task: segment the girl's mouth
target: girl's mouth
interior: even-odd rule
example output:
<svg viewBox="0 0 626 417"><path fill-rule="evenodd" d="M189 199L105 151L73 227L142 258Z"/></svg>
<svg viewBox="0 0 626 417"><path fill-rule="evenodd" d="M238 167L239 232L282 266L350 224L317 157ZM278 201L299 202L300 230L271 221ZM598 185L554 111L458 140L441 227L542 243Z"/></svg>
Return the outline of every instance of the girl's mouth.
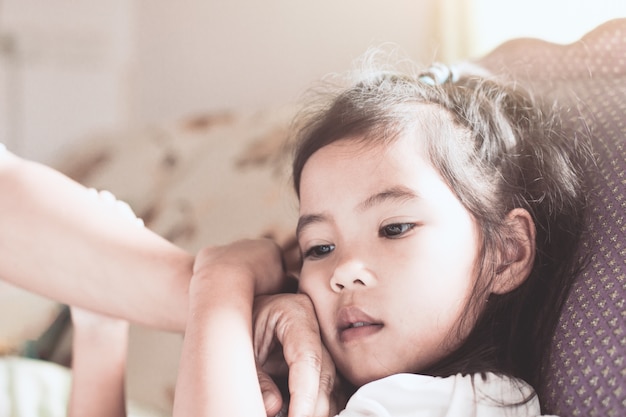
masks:
<svg viewBox="0 0 626 417"><path fill-rule="evenodd" d="M374 334L381 330L383 326L382 323L372 318L356 307L346 307L339 310L337 327L338 329L340 341L343 343L347 343L359 340L363 338Z"/></svg>
<svg viewBox="0 0 626 417"><path fill-rule="evenodd" d="M379 323L361 322L356 322L347 327L340 331L340 338L341 342L346 343L356 341L376 333L382 329L383 325Z"/></svg>

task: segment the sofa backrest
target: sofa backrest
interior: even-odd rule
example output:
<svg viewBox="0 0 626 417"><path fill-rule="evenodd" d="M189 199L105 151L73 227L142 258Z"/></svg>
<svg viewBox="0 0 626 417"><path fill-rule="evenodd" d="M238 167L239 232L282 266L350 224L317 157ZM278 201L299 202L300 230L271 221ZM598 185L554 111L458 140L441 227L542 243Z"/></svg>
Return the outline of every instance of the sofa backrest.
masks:
<svg viewBox="0 0 626 417"><path fill-rule="evenodd" d="M562 117L569 128L591 136L593 148L597 156L597 166L589 171L588 179L591 190L588 209L589 225L581 246L581 256L588 256L589 261L577 277L566 301L552 342L549 364L545 370L545 384L538 389L544 413L562 416L626 416L626 19L616 19L603 24L572 44L558 45L534 39L518 39L505 43L480 60L479 64L498 74L504 73L528 85L536 94L559 101L562 106Z"/></svg>

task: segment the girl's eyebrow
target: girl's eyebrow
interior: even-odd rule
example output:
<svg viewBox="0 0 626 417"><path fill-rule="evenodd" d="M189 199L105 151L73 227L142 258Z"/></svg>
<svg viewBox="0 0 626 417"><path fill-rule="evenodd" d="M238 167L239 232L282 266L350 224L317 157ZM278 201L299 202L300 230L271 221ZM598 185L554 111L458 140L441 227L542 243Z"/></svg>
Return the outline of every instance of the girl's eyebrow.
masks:
<svg viewBox="0 0 626 417"><path fill-rule="evenodd" d="M356 206L357 211L364 211L376 205L378 205L390 200L402 202L418 199L419 197L415 191L403 186L395 186L374 194L367 198ZM296 229L296 238L300 235L303 229L309 225L314 223L323 222L328 220L327 216L323 214L308 214L300 217Z"/></svg>
<svg viewBox="0 0 626 417"><path fill-rule="evenodd" d="M404 186L395 186L377 193L367 198L357 206L357 211L365 211L373 206L381 204L386 201L393 200L403 202L419 198L418 194L413 190Z"/></svg>
<svg viewBox="0 0 626 417"><path fill-rule="evenodd" d="M313 223L322 222L326 220L326 216L319 214L310 214L308 215L304 215L299 218L296 229L296 237L299 237L303 229L309 225Z"/></svg>

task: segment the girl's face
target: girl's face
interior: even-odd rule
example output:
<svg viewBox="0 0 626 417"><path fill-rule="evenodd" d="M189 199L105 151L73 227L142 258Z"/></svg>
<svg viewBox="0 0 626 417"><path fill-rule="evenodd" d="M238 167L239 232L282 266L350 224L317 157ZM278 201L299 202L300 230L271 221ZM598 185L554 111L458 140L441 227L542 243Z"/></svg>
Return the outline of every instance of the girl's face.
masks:
<svg viewBox="0 0 626 417"><path fill-rule="evenodd" d="M326 146L312 155L302 171L298 238L304 261L300 279L300 290L312 299L317 313L323 340L343 376L357 386L395 373L418 372L450 353L469 332L458 325L473 287L479 246L478 230L473 219L425 157L415 134L407 134L388 145L364 145L357 140L345 139ZM463 322L473 326L475 317L464 317Z"/></svg>

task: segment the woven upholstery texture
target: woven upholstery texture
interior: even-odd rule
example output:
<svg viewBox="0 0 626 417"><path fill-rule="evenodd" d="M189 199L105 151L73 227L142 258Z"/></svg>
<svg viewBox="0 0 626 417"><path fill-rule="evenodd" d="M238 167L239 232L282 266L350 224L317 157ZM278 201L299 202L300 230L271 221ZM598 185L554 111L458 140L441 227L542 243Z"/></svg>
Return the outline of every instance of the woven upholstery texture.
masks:
<svg viewBox="0 0 626 417"><path fill-rule="evenodd" d="M497 73L506 73L523 83L528 83L536 94L560 101L564 122L582 134L591 135L597 166L590 167L587 180L591 190L588 209L588 229L583 238L580 255L589 260L575 282L564 307L553 340L549 365L545 371L545 385L538 389L544 412L561 416L626 416L626 48L626 19L616 19L602 25L570 45L557 45L534 39L517 39L504 44L480 60L480 64Z"/></svg>

